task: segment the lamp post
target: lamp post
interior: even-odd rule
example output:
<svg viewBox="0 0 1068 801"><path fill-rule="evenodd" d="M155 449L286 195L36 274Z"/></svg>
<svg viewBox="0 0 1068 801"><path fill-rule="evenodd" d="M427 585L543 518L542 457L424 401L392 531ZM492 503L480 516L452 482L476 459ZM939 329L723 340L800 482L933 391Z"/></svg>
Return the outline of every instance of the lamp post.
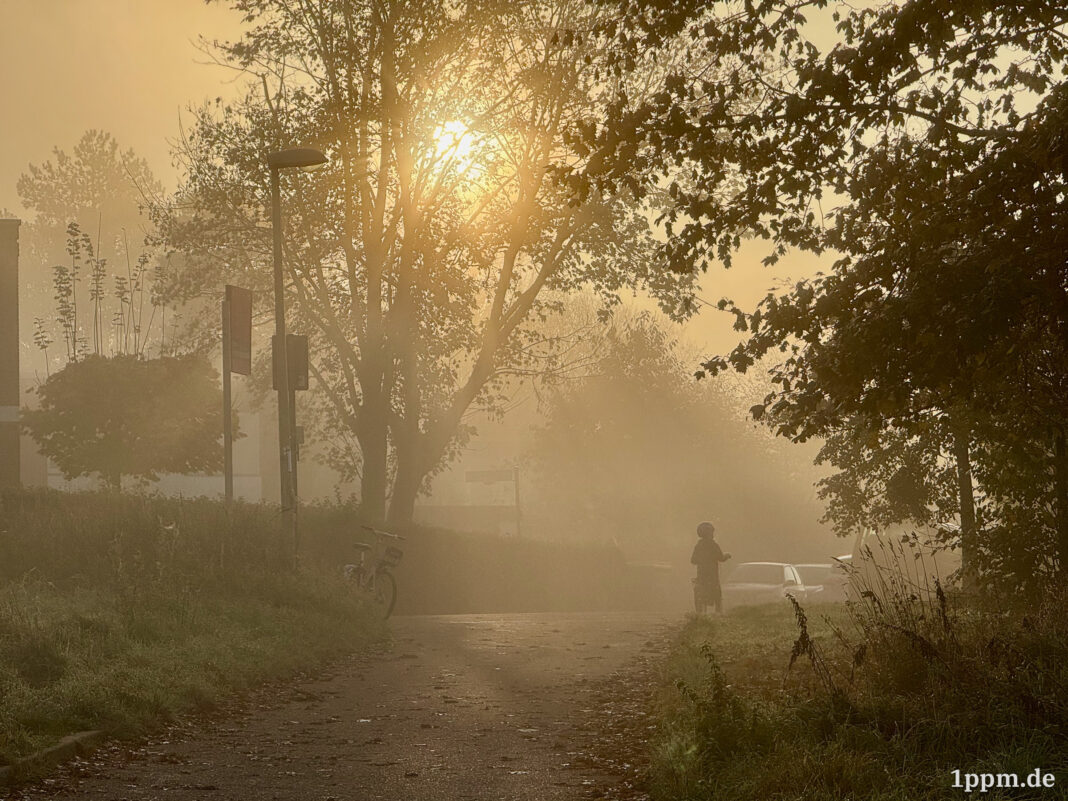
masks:
<svg viewBox="0 0 1068 801"><path fill-rule="evenodd" d="M293 409L287 353L282 256L282 232L280 198L280 170L290 168L311 168L325 163L327 159L323 152L310 148L288 148L268 154L267 161L270 171L272 211L274 288L275 324L274 368L277 381L280 473L280 497L283 531L291 533L294 550L294 565L296 565L298 542L296 511L295 482L296 463L293 442Z"/></svg>

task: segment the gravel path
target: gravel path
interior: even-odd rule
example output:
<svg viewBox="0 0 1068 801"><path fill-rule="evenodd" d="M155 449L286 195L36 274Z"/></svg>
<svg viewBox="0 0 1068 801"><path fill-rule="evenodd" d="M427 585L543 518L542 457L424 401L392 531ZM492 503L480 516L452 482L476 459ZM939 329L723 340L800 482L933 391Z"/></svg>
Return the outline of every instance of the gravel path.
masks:
<svg viewBox="0 0 1068 801"><path fill-rule="evenodd" d="M556 801L560 799L638 799L647 693L673 621L662 616L623 614L519 614L409 617L393 621L394 647L337 664L326 674L260 692L230 710L177 724L146 743L109 745L88 761L68 766L46 782L15 792L13 798L199 801L337 801L383 799L394 801Z"/></svg>

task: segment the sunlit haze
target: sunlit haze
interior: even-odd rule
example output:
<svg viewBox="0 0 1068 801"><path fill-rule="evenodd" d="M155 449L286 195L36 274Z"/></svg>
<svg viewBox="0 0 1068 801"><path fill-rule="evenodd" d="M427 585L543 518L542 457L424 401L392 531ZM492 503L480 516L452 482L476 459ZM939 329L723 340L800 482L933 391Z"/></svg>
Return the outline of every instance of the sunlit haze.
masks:
<svg viewBox="0 0 1068 801"><path fill-rule="evenodd" d="M1068 797L1068 28L1065 0L670 0L0 0L0 795L27 801L584 801L808 801Z"/></svg>

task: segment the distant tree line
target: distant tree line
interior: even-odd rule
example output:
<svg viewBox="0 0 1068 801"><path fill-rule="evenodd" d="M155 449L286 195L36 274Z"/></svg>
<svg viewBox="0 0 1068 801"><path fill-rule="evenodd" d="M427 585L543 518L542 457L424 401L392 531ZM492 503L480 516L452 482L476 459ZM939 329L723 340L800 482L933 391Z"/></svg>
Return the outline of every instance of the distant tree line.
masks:
<svg viewBox="0 0 1068 801"><path fill-rule="evenodd" d="M745 412L766 383L734 375L697 383L692 376L698 353L679 342L671 321L648 312L615 315L610 323L592 329L583 339L590 365L582 374L555 381L541 393L542 419L532 432L523 490L524 519L534 518L542 529L558 537L618 543L631 559L662 563L688 558L695 522L712 517L722 532L753 558L776 555L785 559L831 544L817 523L818 509L812 486L819 471L811 465L813 449L796 447L755 424Z"/></svg>

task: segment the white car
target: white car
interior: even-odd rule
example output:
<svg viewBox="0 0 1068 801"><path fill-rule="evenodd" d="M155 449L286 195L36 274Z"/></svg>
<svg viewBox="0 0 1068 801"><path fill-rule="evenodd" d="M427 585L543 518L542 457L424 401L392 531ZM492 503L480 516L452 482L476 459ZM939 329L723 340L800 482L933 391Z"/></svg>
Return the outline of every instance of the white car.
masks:
<svg viewBox="0 0 1068 801"><path fill-rule="evenodd" d="M796 568L791 564L772 562L745 562L737 565L728 574L725 582L722 587L724 603L727 607L751 604L769 603L784 600L788 594L802 602L807 599L807 591Z"/></svg>
<svg viewBox="0 0 1068 801"><path fill-rule="evenodd" d="M845 600L848 581L847 568L839 561L835 563L818 563L798 564L794 565L804 586L808 599L812 601L840 601Z"/></svg>

